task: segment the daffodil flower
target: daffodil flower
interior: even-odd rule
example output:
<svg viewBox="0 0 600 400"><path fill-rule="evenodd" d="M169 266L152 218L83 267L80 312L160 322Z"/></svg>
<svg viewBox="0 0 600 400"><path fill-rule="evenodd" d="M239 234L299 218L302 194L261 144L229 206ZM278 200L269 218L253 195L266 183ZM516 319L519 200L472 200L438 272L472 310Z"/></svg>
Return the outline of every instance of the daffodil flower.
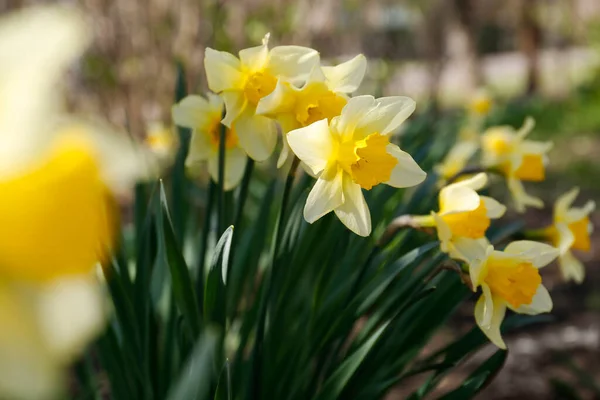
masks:
<svg viewBox="0 0 600 400"><path fill-rule="evenodd" d="M304 216L307 222L312 223L333 210L338 218L352 231L361 236L368 236L371 231L370 213L361 189L370 190L373 186L383 183L400 188L415 186L423 181L426 175L409 154L401 150L397 145L390 143L389 136L415 109L414 101L406 97L387 97L376 99L371 96L358 96L349 100L339 116L330 121L323 119L303 128L296 129L286 134L291 149L296 155L318 178L308 197L304 210Z"/></svg>
<svg viewBox="0 0 600 400"><path fill-rule="evenodd" d="M590 200L582 207L571 207L579 192L579 188L573 188L572 190L564 194L557 199L554 208L554 218L553 225L545 229L544 233L556 247L560 250L559 265L564 279L568 281L573 280L579 284L583 281L585 274L585 270L583 265L571 252L571 250L589 251L591 246L590 236L594 226L590 223L589 214L595 210L595 202Z"/></svg>
<svg viewBox="0 0 600 400"><path fill-rule="evenodd" d="M469 267L469 273L474 292L480 286L482 293L476 304L474 312L476 322L484 334L498 347L505 349L506 345L500 333L500 328L507 308L522 314L534 315L551 311L552 307L552 300L547 290L543 285L538 269L551 263L559 254L558 250L546 244L532 241L518 241L510 243L503 251L498 251L485 240L475 240L463 238L456 241L456 245Z"/></svg>
<svg viewBox="0 0 600 400"><path fill-rule="evenodd" d="M152 122L148 124L146 131L145 143L148 147L156 156L163 166L168 166L172 161L175 155L177 148L178 140L172 129L159 122Z"/></svg>
<svg viewBox="0 0 600 400"><path fill-rule="evenodd" d="M117 136L103 124L84 122L62 117L58 105L62 103L58 82L67 65L82 52L88 37L82 17L71 9L56 7L42 7L22 11L0 19L0 88L0 185L0 301L0 398L39 399L54 398L59 390L66 368L100 330L105 320L101 285L94 276L97 262L106 258L114 240L117 220L115 195L124 195L136 179L154 163L154 159L133 145L127 136Z"/></svg>
<svg viewBox="0 0 600 400"><path fill-rule="evenodd" d="M493 103L491 98L488 92L483 89L479 89L472 97L469 102L468 107L468 111L473 115L479 117L483 117L487 115L490 111L492 107Z"/></svg>
<svg viewBox="0 0 600 400"><path fill-rule="evenodd" d="M485 233L489 227L492 219L500 218L506 212L506 207L491 197L479 195L477 191L482 189L487 183L487 175L482 172L470 178L451 184L441 189L439 196L439 212L433 212L428 216L413 216L413 220L422 227L436 227L441 250L455 256L454 242L459 238L480 239L485 237Z"/></svg>
<svg viewBox="0 0 600 400"><path fill-rule="evenodd" d="M528 118L522 127L517 131L508 126L494 127L487 130L482 136L483 163L486 167L498 169L506 176L508 185L515 203L516 211L523 212L527 206L542 208L544 203L541 199L528 195L523 188L522 181L543 181L545 177L545 167L547 163L546 153L552 148L552 142L543 142L527 140L525 138L531 131L535 124L533 118Z"/></svg>
<svg viewBox="0 0 600 400"><path fill-rule="evenodd" d="M278 161L278 167L282 166L288 158L289 152L289 147L285 138L287 133L292 130L307 126L317 121L324 119L330 121L334 117L338 116L348 100L348 95L358 89L366 71L366 58L361 54L352 59L334 67L323 67L316 65L305 84L300 88L287 81L279 80L273 92L259 101L256 113L275 119L279 122L284 136L283 148Z"/></svg>
<svg viewBox="0 0 600 400"><path fill-rule="evenodd" d="M477 141L469 140L457 142L451 149L441 163L437 165L434 169L439 175L442 180L445 181L454 177L465 168L470 159L474 156L479 147Z"/></svg>
<svg viewBox="0 0 600 400"><path fill-rule="evenodd" d="M207 162L209 174L216 183L218 181L219 165L219 147L221 126L221 120L223 109L223 101L220 96L208 93L208 101L201 96L193 95L184 98L180 103L173 106L172 111L173 119L176 125L192 129L192 135L189 152L186 161L186 167L193 172L202 162ZM246 161L246 155L239 142L237 132L237 123L230 128L226 128L225 137L225 151L224 190L230 190L236 187L242 179Z"/></svg>
<svg viewBox="0 0 600 400"><path fill-rule="evenodd" d="M257 106L260 100L271 93L276 87L278 79L296 84L302 84L319 61L319 52L309 48L297 46L279 46L269 50L268 45L269 35L266 35L261 46L244 49L239 52L239 59L232 54L207 48L204 61L208 85L211 90L222 95L226 108L226 114L222 122L230 129L234 124L241 146L251 158L261 161L269 157L273 151L276 143L276 128L274 122L269 118L255 114Z"/></svg>

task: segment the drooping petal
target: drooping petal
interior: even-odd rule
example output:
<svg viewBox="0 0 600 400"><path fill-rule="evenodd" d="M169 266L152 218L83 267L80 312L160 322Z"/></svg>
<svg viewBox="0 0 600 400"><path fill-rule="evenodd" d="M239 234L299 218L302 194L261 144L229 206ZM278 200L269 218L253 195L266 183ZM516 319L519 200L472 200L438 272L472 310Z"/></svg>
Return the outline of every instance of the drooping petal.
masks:
<svg viewBox="0 0 600 400"><path fill-rule="evenodd" d="M283 80L289 81L296 83L306 80L311 72L314 66L319 64L320 60L319 53L315 50L310 48L298 46L278 46L271 49L268 68L271 73Z"/></svg>
<svg viewBox="0 0 600 400"><path fill-rule="evenodd" d="M242 92L236 91L225 91L221 93L225 107L226 112L225 116L222 120L222 123L229 128L231 128L236 119L244 112L247 106L247 101L245 97Z"/></svg>
<svg viewBox="0 0 600 400"><path fill-rule="evenodd" d="M186 167L194 169L198 167L198 164L203 162L207 160L211 155L214 151L211 144L208 132L193 131L191 137L189 150L186 159L185 163Z"/></svg>
<svg viewBox="0 0 600 400"><path fill-rule="evenodd" d="M550 312L552 310L553 304L552 300L548 291L544 286L540 284L530 304L524 304L515 309L511 307L515 312L522 314L532 315L536 315L542 313Z"/></svg>
<svg viewBox="0 0 600 400"><path fill-rule="evenodd" d="M485 274L487 260L489 256L493 251L493 246L488 242L486 238L476 239L472 239L461 237L453 239L454 254L451 254L452 257L466 262L469 266L469 274L474 290L481 284L482 278Z"/></svg>
<svg viewBox="0 0 600 400"><path fill-rule="evenodd" d="M440 247L443 252L449 253L453 249L449 242L452 240L452 232L450 228L447 223L442 219L438 213L432 212L432 215L435 222L437 234L440 241Z"/></svg>
<svg viewBox="0 0 600 400"><path fill-rule="evenodd" d="M534 267L541 268L547 265L559 256L559 250L547 244L539 242L526 240L522 240L520 241L515 241L508 244L504 250L504 254L515 255L527 259L532 263Z"/></svg>
<svg viewBox="0 0 600 400"><path fill-rule="evenodd" d="M529 206L537 208L543 208L544 204L542 200L536 197L530 195L525 192L523 185L521 181L517 179L508 177L507 181L508 187L512 195L516 211L521 213L525 211L526 207Z"/></svg>
<svg viewBox="0 0 600 400"><path fill-rule="evenodd" d="M360 54L350 60L333 67L322 67L322 71L326 78L329 89L335 92L347 93L351 93L357 90L363 80L367 66L367 61L365 55Z"/></svg>
<svg viewBox="0 0 600 400"><path fill-rule="evenodd" d="M296 155L302 161L311 169L315 175L324 170L334 150L334 142L326 119L314 123L306 127L294 130L287 134L287 139L291 149Z"/></svg>
<svg viewBox="0 0 600 400"><path fill-rule="evenodd" d="M562 275L564 280L568 281L572 280L581 285L585 277L585 268L582 262L577 259L570 251L568 251L560 256L559 257L559 264Z"/></svg>
<svg viewBox="0 0 600 400"><path fill-rule="evenodd" d="M312 223L319 219L330 212L343 204L344 198L342 186L343 178L343 169L337 170L337 166L333 166L331 170L324 171L313 187L307 199L304 210L304 217L307 222Z"/></svg>
<svg viewBox="0 0 600 400"><path fill-rule="evenodd" d="M338 217L346 227L358 235L365 237L371 233L371 218L369 209L362 193L361 186L353 182L349 174L343 173L343 189L344 199L343 204L334 210Z"/></svg>
<svg viewBox="0 0 600 400"><path fill-rule="evenodd" d="M506 312L506 305L502 300L489 294L489 288L487 288L488 294L480 297L476 304L474 313L477 324L485 335L498 347L502 349L506 349L506 345L502 338L500 331L500 327ZM482 284L482 288L488 286ZM492 301L488 300L492 297Z"/></svg>
<svg viewBox="0 0 600 400"><path fill-rule="evenodd" d="M238 137L240 146L245 150L249 157L257 161L265 161L272 153L276 144L277 138L277 134L276 127L273 120L259 115L255 115L247 109L235 120L235 131Z"/></svg>
<svg viewBox="0 0 600 400"><path fill-rule="evenodd" d="M229 53L215 50L211 48L206 48L205 54L204 63L208 85L213 92L218 93L227 90L239 90L243 88L244 78L241 69L241 63L235 56Z"/></svg>
<svg viewBox="0 0 600 400"><path fill-rule="evenodd" d="M239 183L243 177L246 160L246 153L241 149L237 147L230 149L226 149L225 158L224 190L228 191L234 189ZM209 173L214 182L218 182L219 176L219 162L218 153L212 153L208 161L208 167Z"/></svg>
<svg viewBox="0 0 600 400"><path fill-rule="evenodd" d="M390 179L384 183L397 188L403 188L415 186L424 181L427 175L414 160L411 155L403 151L396 145L391 143L387 145L386 149L389 154L396 158L397 164L394 168L391 173Z"/></svg>
<svg viewBox="0 0 600 400"><path fill-rule="evenodd" d="M273 118L280 114L292 112L296 103L296 91L289 83L279 80L273 92L261 99L258 104L256 110L256 114L263 115Z"/></svg>
<svg viewBox="0 0 600 400"><path fill-rule="evenodd" d="M378 133L386 135L396 130L414 111L416 107L415 101L410 98L402 96L394 96L392 97L385 97L374 100L374 105L367 110L363 110L362 115L354 133L355 139L361 139L373 133Z"/></svg>
<svg viewBox="0 0 600 400"><path fill-rule="evenodd" d="M172 107L172 117L175 124L179 126L191 129L205 128L214 120L215 114L215 110L207 100L200 96L196 95L191 95L186 97ZM220 120L220 112L217 110L216 114Z"/></svg>
<svg viewBox="0 0 600 400"><path fill-rule="evenodd" d="M492 219L496 219L502 217L506 211L506 206L500 203L496 200L490 197L484 196L480 196L480 198L484 203L487 212L487 216Z"/></svg>
<svg viewBox="0 0 600 400"><path fill-rule="evenodd" d="M40 328L46 343L53 355L64 362L71 362L102 329L106 318L106 313L103 294L99 283L94 275L83 275L54 280L41 291L37 303Z"/></svg>
<svg viewBox="0 0 600 400"><path fill-rule="evenodd" d="M575 237L573 233L566 224L562 223L556 223L555 226L558 236L558 247L561 254L567 253L575 241Z"/></svg>

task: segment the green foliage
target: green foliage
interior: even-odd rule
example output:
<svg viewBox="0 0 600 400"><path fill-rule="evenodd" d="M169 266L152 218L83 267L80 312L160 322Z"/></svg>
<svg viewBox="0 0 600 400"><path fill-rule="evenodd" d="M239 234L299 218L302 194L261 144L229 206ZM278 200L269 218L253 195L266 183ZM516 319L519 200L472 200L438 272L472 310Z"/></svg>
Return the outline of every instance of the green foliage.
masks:
<svg viewBox="0 0 600 400"><path fill-rule="evenodd" d="M242 184L233 194L223 192L222 182L199 188L185 177L183 168L187 144L182 145L170 177L163 182L137 187L133 226L135 241L123 242L119 254L104 268L115 311L112 321L97 343L100 367L108 377L110 397L118 400L143 399L370 399L383 398L392 387L417 374L424 377L423 385L410 397L419 400L432 391L444 376L456 368L488 341L477 328L437 350L430 347L426 358L421 353L470 293L457 274L439 267L447 258L439 251L436 239L422 232L402 230L387 245L379 246L376 241L392 218L408 212L425 213L436 206L438 189L434 175L413 191L379 186L365 193L372 213L374 236L365 239L352 234L331 214L310 225L303 220L302 210L313 179L304 174L295 175L297 164L292 166L284 183L274 169L254 169L254 162L248 162ZM456 133L456 118L437 122L427 113L413 119L401 139L404 148L427 170L443 157ZM480 365L466 381L445 398L470 398L492 379L507 355L500 351ZM502 240L520 228L518 224L491 231L491 241ZM81 385L94 386L84 368L80 370ZM186 144L188 133L180 130L182 142ZM178 98L183 96L180 80Z"/></svg>

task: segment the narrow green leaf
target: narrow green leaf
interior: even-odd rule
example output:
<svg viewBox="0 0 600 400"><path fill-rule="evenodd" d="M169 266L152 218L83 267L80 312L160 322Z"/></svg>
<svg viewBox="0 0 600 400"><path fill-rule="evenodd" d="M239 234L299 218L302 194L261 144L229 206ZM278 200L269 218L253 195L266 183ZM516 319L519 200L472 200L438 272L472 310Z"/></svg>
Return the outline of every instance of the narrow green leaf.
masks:
<svg viewBox="0 0 600 400"><path fill-rule="evenodd" d="M440 400L461 400L473 398L478 393L488 384L489 384L504 365L506 359L508 354L507 350L499 350L487 360L479 367L456 389L440 398Z"/></svg>
<svg viewBox="0 0 600 400"><path fill-rule="evenodd" d="M196 299L196 295L188 267L177 243L171 222L164 188L161 181L160 190L160 207L157 211L157 229L159 250L159 254L163 254L165 258L165 262L168 266L171 274L172 288L176 303L188 324L193 338L197 337L200 331L200 316Z"/></svg>
<svg viewBox="0 0 600 400"><path fill-rule="evenodd" d="M225 231L217 243L211 263L204 291L204 316L207 322L211 322L216 323L223 327L225 326L226 310L226 285L228 272L230 249L233 235L234 227L230 226Z"/></svg>
<svg viewBox="0 0 600 400"><path fill-rule="evenodd" d="M220 335L213 329L210 328L205 330L197 342L189 359L181 372L177 381L171 388L166 400L201 400L209 398L211 386L215 378L214 365L217 354L217 349L220 339Z"/></svg>

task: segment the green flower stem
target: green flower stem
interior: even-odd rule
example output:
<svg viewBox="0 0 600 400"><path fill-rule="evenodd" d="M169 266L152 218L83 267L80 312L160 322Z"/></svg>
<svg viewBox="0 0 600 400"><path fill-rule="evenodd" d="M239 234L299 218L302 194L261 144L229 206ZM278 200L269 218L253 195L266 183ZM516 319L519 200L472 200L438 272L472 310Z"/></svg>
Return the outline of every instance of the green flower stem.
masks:
<svg viewBox="0 0 600 400"><path fill-rule="evenodd" d="M254 399L262 399L261 395L262 387L261 383L262 375L261 371L262 367L263 343L268 305L272 292L272 287L276 271L275 268L285 224L286 210L291 191L299 162L299 158L295 157L293 161L286 180L279 215L275 229L274 240L272 247L271 262L270 268L265 271L265 278L264 289L260 300L256 336L252 357L253 368L252 369L252 378L248 383L252 386L249 391Z"/></svg>
<svg viewBox="0 0 600 400"><path fill-rule="evenodd" d="M239 229L243 216L243 211L245 203L247 198L250 180L253 172L255 163L253 159L247 158L244 174L240 187L239 194L237 200L237 207L235 215L234 224L233 224L236 230ZM233 240L235 240L235 237L239 235L234 235Z"/></svg>
<svg viewBox="0 0 600 400"><path fill-rule="evenodd" d="M204 283L205 261L211 222L212 211L214 206L214 201L216 185L210 180L207 193L207 202L201 236L201 240L199 248L198 258L197 260L196 291L198 299L199 309L203 311Z"/></svg>
<svg viewBox="0 0 600 400"><path fill-rule="evenodd" d="M219 237L224 232L226 228L225 215L226 211L224 193L225 166L226 132L227 127L222 124L220 125L219 140L218 179L217 204L218 229L217 232Z"/></svg>
<svg viewBox="0 0 600 400"><path fill-rule="evenodd" d="M547 228L535 229L521 231L524 238L529 240L544 241L548 241L550 238L552 232L551 231L552 227Z"/></svg>

